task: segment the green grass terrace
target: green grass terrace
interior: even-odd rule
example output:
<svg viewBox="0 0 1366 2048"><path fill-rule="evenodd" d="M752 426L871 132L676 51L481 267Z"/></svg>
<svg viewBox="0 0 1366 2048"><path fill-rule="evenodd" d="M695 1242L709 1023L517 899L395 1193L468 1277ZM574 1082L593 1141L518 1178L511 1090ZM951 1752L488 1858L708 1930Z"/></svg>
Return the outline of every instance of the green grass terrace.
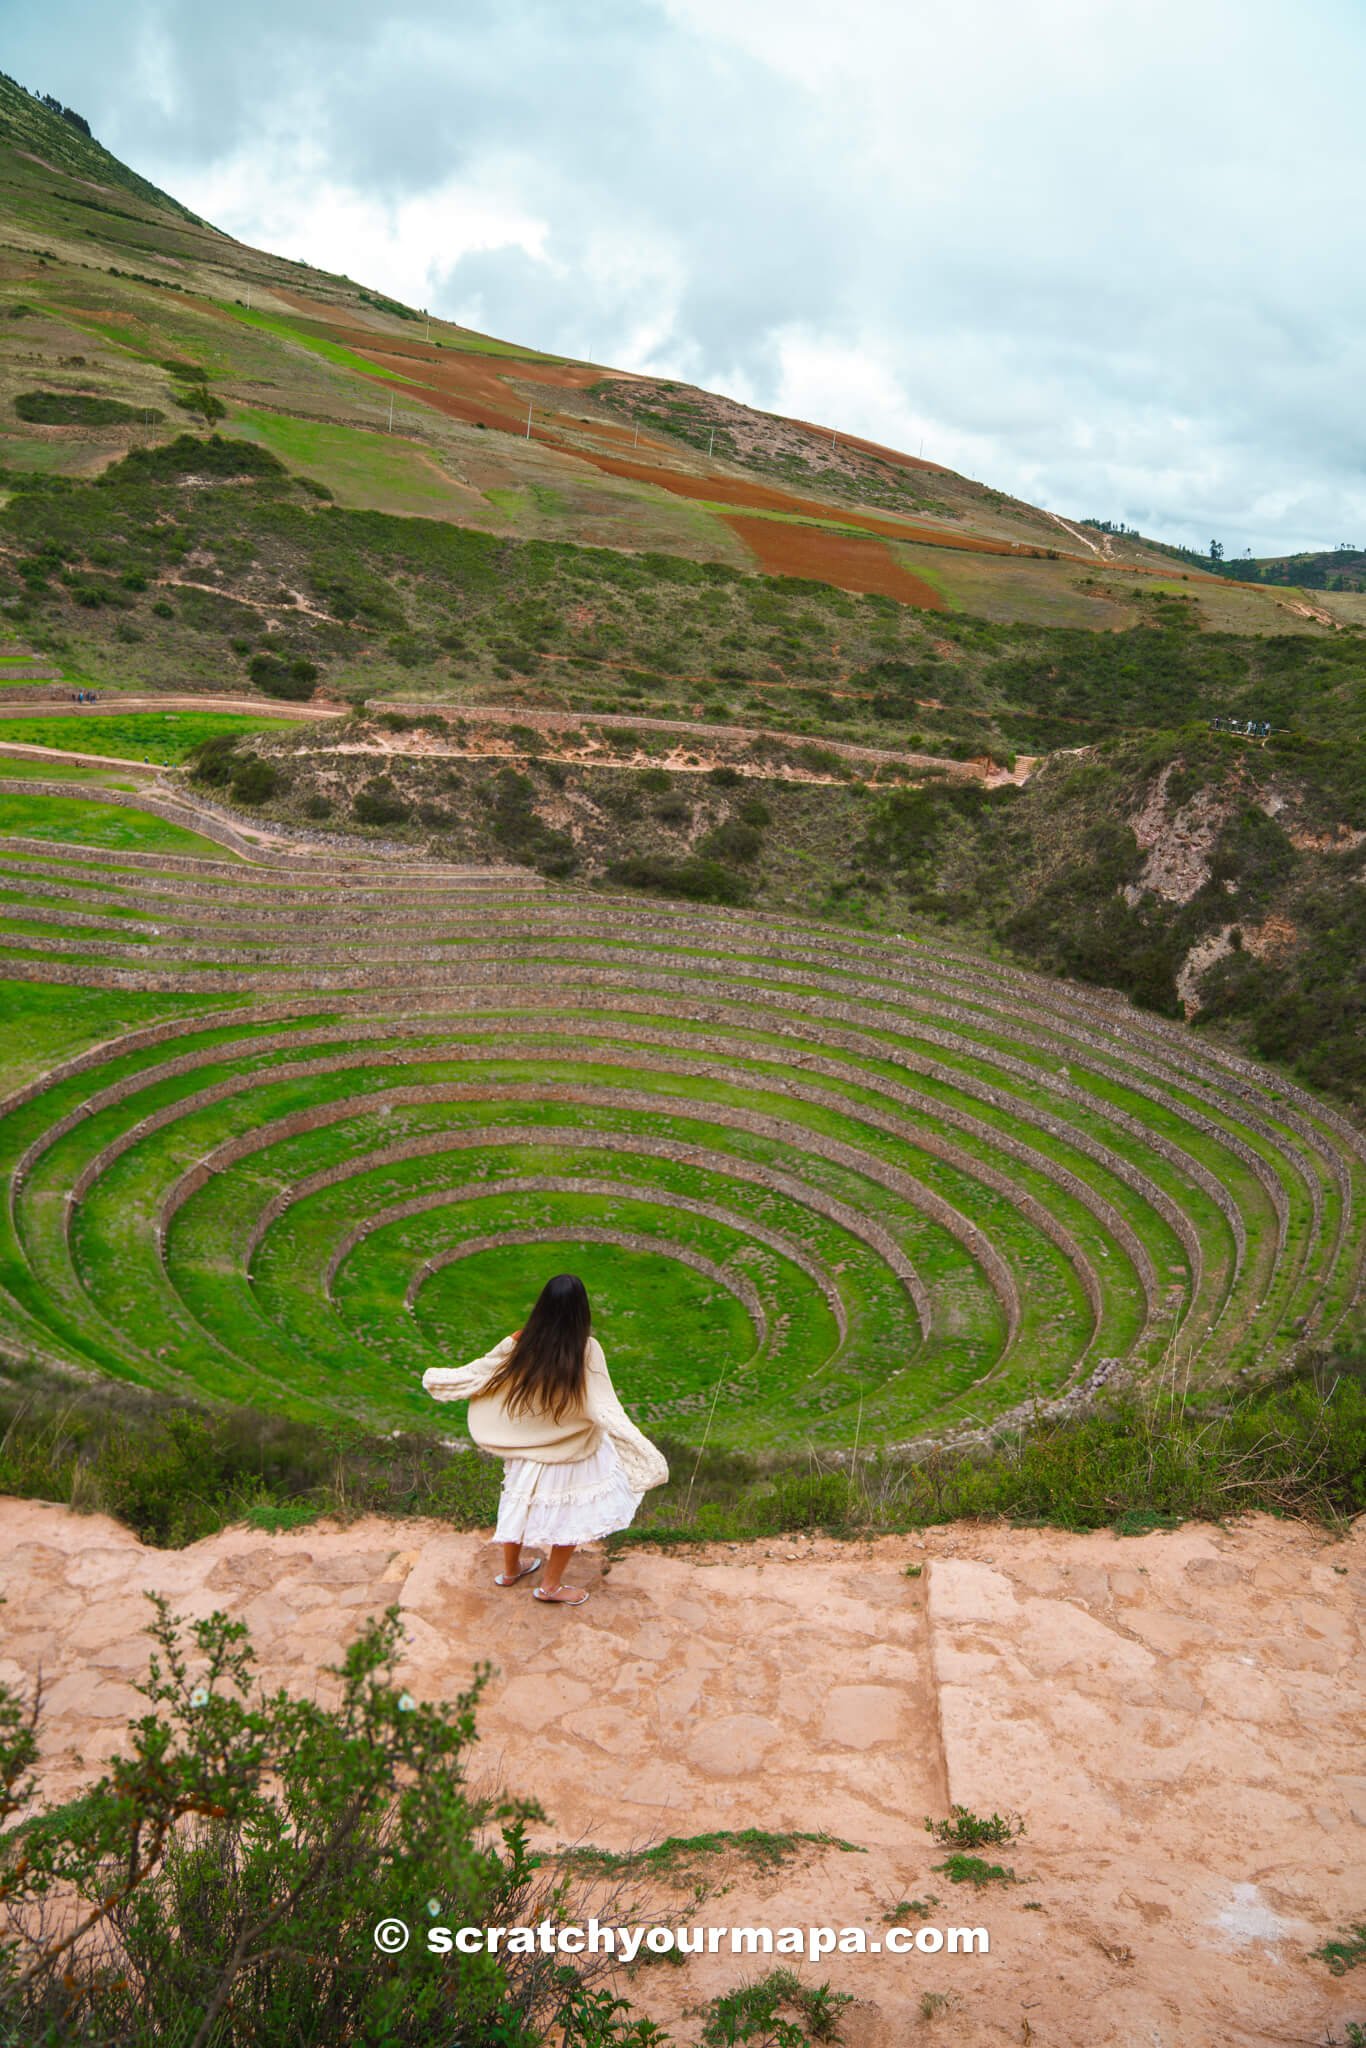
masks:
<svg viewBox="0 0 1366 2048"><path fill-rule="evenodd" d="M67 795L12 790L0 798L5 1087L0 1134L8 1191L0 1226L0 1303L12 1348L118 1379L317 1418L450 1431L460 1411L434 1408L419 1388L424 1368L473 1355L518 1323L547 1272L581 1271L623 1395L643 1424L673 1438L754 1450L889 1445L956 1433L1176 1361L1200 1384L1259 1368L1299 1337L1329 1342L1361 1292L1366 1142L1341 1115L1283 1077L1106 994L1032 976L913 930L897 941L768 915L629 901L549 886L516 869L465 869L359 852L237 858L116 792L86 782Z"/></svg>

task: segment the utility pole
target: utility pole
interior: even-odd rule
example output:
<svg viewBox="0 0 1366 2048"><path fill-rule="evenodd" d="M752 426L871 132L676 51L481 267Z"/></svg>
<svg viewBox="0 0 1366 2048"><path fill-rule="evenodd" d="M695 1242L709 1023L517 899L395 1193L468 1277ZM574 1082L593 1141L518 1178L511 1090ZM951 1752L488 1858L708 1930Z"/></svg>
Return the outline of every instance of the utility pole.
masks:
<svg viewBox="0 0 1366 2048"><path fill-rule="evenodd" d="M635 425L632 444L634 448L638 446L639 428L638 420Z"/></svg>
<svg viewBox="0 0 1366 2048"><path fill-rule="evenodd" d="M393 429L394 415L394 396L391 390L387 431L391 433Z"/></svg>
<svg viewBox="0 0 1366 2048"><path fill-rule="evenodd" d="M708 454L710 459L713 452L715 428L713 426L709 433Z"/></svg>
<svg viewBox="0 0 1366 2048"><path fill-rule="evenodd" d="M424 335L424 341L430 341L430 317L429 310L424 309L425 330Z"/></svg>
<svg viewBox="0 0 1366 2048"><path fill-rule="evenodd" d="M529 400L525 433L525 438L529 440L531 438L533 401Z"/></svg>
<svg viewBox="0 0 1366 2048"><path fill-rule="evenodd" d="M251 310L251 288L249 282L246 286L246 309Z"/></svg>

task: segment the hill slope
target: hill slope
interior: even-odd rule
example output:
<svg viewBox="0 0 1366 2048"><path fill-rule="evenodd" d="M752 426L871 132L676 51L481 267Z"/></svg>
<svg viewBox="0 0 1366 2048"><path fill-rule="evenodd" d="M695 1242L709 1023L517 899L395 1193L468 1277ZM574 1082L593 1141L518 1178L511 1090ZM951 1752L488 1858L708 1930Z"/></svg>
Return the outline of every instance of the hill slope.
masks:
<svg viewBox="0 0 1366 2048"><path fill-rule="evenodd" d="M1063 520L913 457L683 386L573 362L426 318L359 283L243 247L116 162L67 115L0 78L0 602L12 643L0 652L0 712L69 712L73 685L151 698L205 691L261 704L286 695L376 710L381 722L221 747L205 772L283 821L381 829L446 858L513 852L556 871L901 926L911 915L963 924L1052 968L1107 981L1174 1015L1186 1008L1355 1099L1362 996L1357 976L1366 685L1359 593L1237 580L1134 536ZM1193 894L1171 895L1149 840L1209 819ZM1273 726L1272 760L1242 738L1212 749L1186 725L1230 718ZM429 789L433 748L473 764L462 788ZM708 775L744 776L750 822L735 798L694 794ZM1100 750L1026 779L1041 757ZM1233 828L1238 803L1263 825Z"/></svg>
<svg viewBox="0 0 1366 2048"><path fill-rule="evenodd" d="M0 365L1 458L11 466L90 475L141 437L136 418L97 417L100 400L176 418L176 405L204 383L167 365L203 373L228 432L265 442L349 502L419 513L493 531L603 543L804 576L941 610L1084 625L1132 623L1134 577L1163 579L1169 567L1151 548L1088 531L919 459L803 422L774 418L702 392L575 363L424 318L365 286L246 248L213 230L117 162L59 112L0 78L0 221L5 222L4 311L27 308ZM1192 594L1216 623L1272 630L1290 618L1267 592L1236 589L1189 571ZM66 415L15 421L9 408L32 382L66 403Z"/></svg>

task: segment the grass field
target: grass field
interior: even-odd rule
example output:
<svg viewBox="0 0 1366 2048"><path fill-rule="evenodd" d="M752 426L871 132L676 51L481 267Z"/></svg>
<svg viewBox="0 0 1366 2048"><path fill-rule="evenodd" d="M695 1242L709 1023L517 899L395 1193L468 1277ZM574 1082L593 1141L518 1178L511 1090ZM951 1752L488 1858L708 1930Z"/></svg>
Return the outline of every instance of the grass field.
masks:
<svg viewBox="0 0 1366 2048"><path fill-rule="evenodd" d="M202 836L146 812L79 800L0 791L0 835L39 838L76 845L153 853L202 854L221 860L223 849Z"/></svg>
<svg viewBox="0 0 1366 2048"><path fill-rule="evenodd" d="M65 783L81 783L127 791L140 787L140 779L125 770L99 768L89 763L70 760L55 762L39 757L29 757L0 751L0 779L17 780L51 780L55 777ZM0 726L0 746L5 736Z"/></svg>
<svg viewBox="0 0 1366 2048"><path fill-rule="evenodd" d="M1339 1117L1280 1076L1257 1073L1178 1028L980 958L923 929L880 939L784 919L564 892L518 873L364 861L238 864L176 832L168 846L209 856L197 865L164 862L159 821L122 810L113 850L56 857L0 847L0 944L19 987L8 998L17 1079L47 1046L44 1087L0 1107L0 1165L16 1177L13 1211L0 1221L0 1280L17 1334L110 1377L325 1418L448 1430L419 1389L425 1365L475 1353L520 1321L547 1271L582 1268L632 1407L656 1431L756 1450L905 1441L928 1429L964 1428L1086 1383L1107 1359L1141 1375L1177 1354L1198 1383L1252 1367L1299 1329L1331 1335L1348 1312L1362 1273L1366 1156ZM0 824L34 839L112 824L92 803L9 796Z"/></svg>
<svg viewBox="0 0 1366 2048"><path fill-rule="evenodd" d="M230 422L230 431L267 447L292 469L327 486L339 503L411 516L469 518L477 497L446 476L424 448L402 436L295 418L257 408L236 407Z"/></svg>
<svg viewBox="0 0 1366 2048"><path fill-rule="evenodd" d="M311 330L307 324L281 316L235 306L231 310L234 317L243 324L292 344L304 347L328 363L356 374L393 384L402 384L413 381L392 371L381 368L355 352Z"/></svg>
<svg viewBox="0 0 1366 2048"><path fill-rule="evenodd" d="M289 728L290 720L229 713L161 712L119 713L94 711L88 716L22 717L0 719L0 740L169 765L183 761L193 749L209 739L228 735L243 736Z"/></svg>

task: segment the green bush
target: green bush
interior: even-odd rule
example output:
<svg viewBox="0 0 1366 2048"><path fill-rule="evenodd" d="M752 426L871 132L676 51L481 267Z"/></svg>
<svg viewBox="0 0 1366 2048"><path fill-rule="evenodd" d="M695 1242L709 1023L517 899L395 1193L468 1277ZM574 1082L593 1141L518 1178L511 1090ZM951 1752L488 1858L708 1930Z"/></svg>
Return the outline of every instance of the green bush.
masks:
<svg viewBox="0 0 1366 2048"><path fill-rule="evenodd" d="M239 760L233 769L230 784L231 796L238 802L254 806L264 803L277 794L283 786L284 778L274 765L254 755L249 755Z"/></svg>
<svg viewBox="0 0 1366 2048"><path fill-rule="evenodd" d="M722 861L733 861L748 864L756 860L762 848L762 835L756 827L732 819L719 825L700 841L699 852L703 858Z"/></svg>
<svg viewBox="0 0 1366 2048"><path fill-rule="evenodd" d="M496 842L510 857L536 867L539 872L556 879L571 874L578 867L578 855L571 835L545 824L535 811L536 788L528 776L510 768L503 768L495 779L492 807L492 830Z"/></svg>
<svg viewBox="0 0 1366 2048"><path fill-rule="evenodd" d="M135 449L96 478L95 487L112 488L161 482L176 483L191 475L209 478L251 477L258 483L288 484L288 472L272 453L251 443L212 435L205 440L193 435L180 435L172 441L152 448Z"/></svg>
<svg viewBox="0 0 1366 2048"><path fill-rule="evenodd" d="M381 775L372 778L365 783L354 799L352 807L355 818L363 825L381 826L401 823L409 817L409 809L389 776Z"/></svg>
<svg viewBox="0 0 1366 2048"><path fill-rule="evenodd" d="M155 408L134 406L115 399L86 394L38 391L20 394L13 400L15 413L25 421L42 424L98 426L136 422L160 422L165 415Z"/></svg>
<svg viewBox="0 0 1366 2048"><path fill-rule="evenodd" d="M632 855L612 863L607 870L608 879L627 887L694 900L736 905L747 902L750 892L746 881L714 860L698 858L675 861L652 855Z"/></svg>
<svg viewBox="0 0 1366 2048"><path fill-rule="evenodd" d="M253 655L248 664L248 670L257 687L265 694L285 701L306 701L314 696L318 671L316 664L305 658L280 656L268 650Z"/></svg>
<svg viewBox="0 0 1366 2048"><path fill-rule="evenodd" d="M75 1801L33 1810L36 1708L0 1687L0 1820L24 1812L0 1839L0 1898L7 1915L7 1940L0 1948L0 2038L70 2048L259 2048L351 2042L410 2048L458 2040L464 2048L532 2048L548 2039L597 2048L645 2040L624 2009L555 1956L477 1953L443 1968L428 1952L425 1930L579 1917L566 1880L544 1876L526 1844L526 1822L543 1817L535 1805L471 1787L465 1775L485 1669L452 1702L422 1703L395 1676L404 1645L398 1608L367 1621L329 1675L334 1703L259 1686L247 1627L219 1613L186 1625L155 1597L145 1704L108 1771ZM415 1937L399 1955L380 1951L373 1929L396 1917Z"/></svg>
<svg viewBox="0 0 1366 2048"><path fill-rule="evenodd" d="M187 762L192 779L212 787L226 787L230 781L238 762L238 734L222 733L201 741L188 755Z"/></svg>

